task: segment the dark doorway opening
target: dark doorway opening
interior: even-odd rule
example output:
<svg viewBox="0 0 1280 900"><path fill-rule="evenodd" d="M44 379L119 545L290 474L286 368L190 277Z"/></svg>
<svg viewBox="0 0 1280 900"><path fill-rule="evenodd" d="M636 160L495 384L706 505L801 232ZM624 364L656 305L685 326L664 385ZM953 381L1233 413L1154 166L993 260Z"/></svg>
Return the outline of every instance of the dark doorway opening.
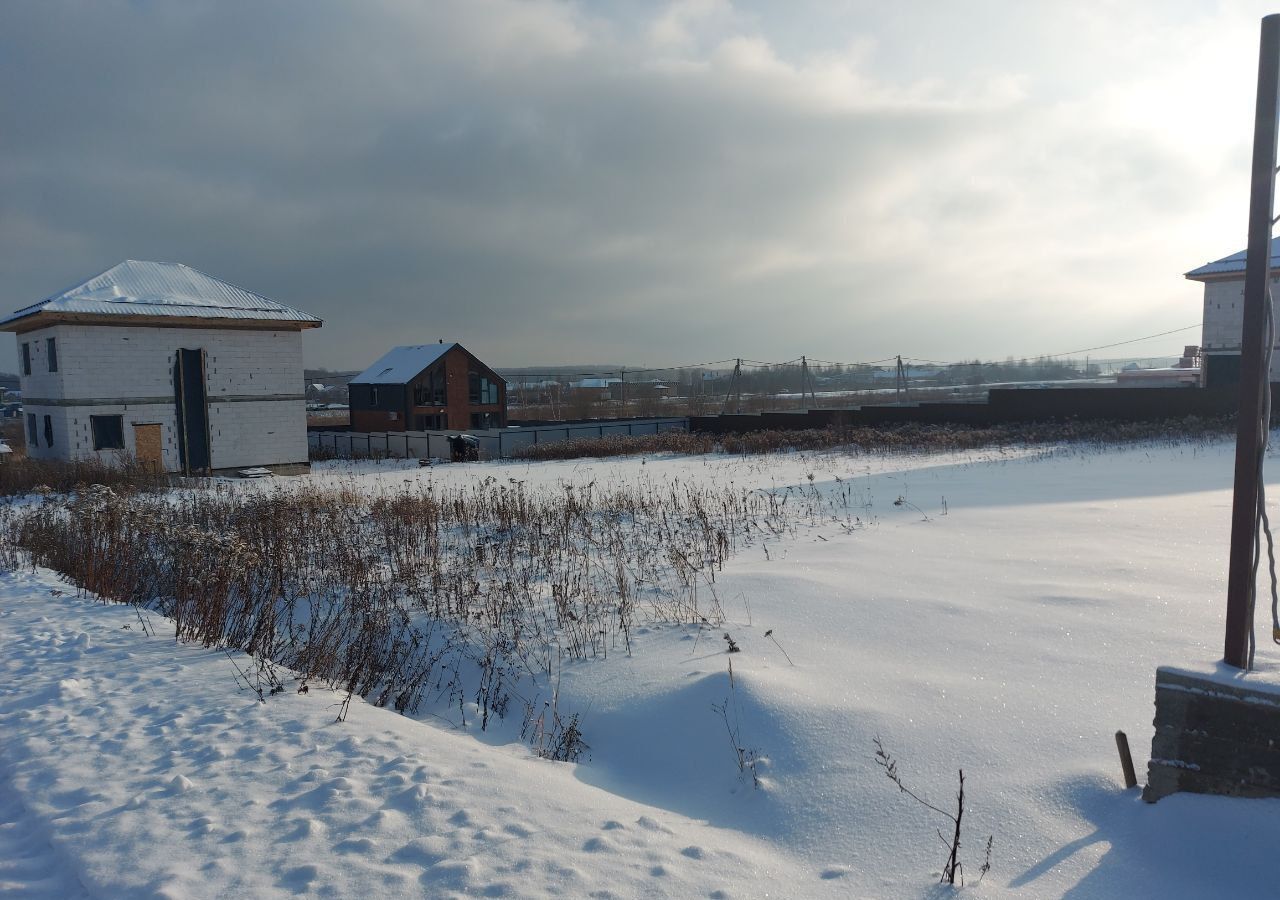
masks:
<svg viewBox="0 0 1280 900"><path fill-rule="evenodd" d="M205 383L205 352L199 349L180 349L177 355L174 376L179 455L184 473L189 474L208 471L210 467L210 457L208 411Z"/></svg>

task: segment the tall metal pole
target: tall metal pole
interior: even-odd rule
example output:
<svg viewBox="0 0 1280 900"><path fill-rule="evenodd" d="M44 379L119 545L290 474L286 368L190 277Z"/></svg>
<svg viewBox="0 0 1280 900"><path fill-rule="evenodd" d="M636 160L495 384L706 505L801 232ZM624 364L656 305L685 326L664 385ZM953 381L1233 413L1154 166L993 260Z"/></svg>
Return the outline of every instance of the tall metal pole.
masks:
<svg viewBox="0 0 1280 900"><path fill-rule="evenodd" d="M1261 421L1264 389L1269 390L1269 373L1263 372L1266 304L1270 302L1268 290L1277 149L1277 119L1280 96L1280 15L1274 14L1262 19L1254 136L1241 347L1240 387L1224 657L1225 662L1240 669L1247 669L1252 599L1255 588L1253 557L1257 534L1258 464L1264 425Z"/></svg>

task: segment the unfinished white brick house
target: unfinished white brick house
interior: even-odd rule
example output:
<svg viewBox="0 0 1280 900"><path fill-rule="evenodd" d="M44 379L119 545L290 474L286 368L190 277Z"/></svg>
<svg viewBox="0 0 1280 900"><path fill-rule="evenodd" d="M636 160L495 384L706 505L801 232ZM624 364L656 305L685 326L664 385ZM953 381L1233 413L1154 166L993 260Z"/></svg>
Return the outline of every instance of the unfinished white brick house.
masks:
<svg viewBox="0 0 1280 900"><path fill-rule="evenodd" d="M1204 284L1203 324L1201 345L1203 380L1206 387L1226 387L1239 383L1246 251L1243 250L1185 273L1185 278ZM1270 251L1272 308L1277 322L1277 347L1280 348L1280 271L1280 238L1273 238ZM1275 352L1272 358L1269 380L1273 383L1280 382L1280 352Z"/></svg>
<svg viewBox="0 0 1280 900"><path fill-rule="evenodd" d="M95 457L110 463L131 459L172 472L206 473L262 466L283 472L305 468L308 460L301 331L322 325L319 319L179 264L130 260L0 320L0 329L17 333L28 454L34 458L71 460Z"/></svg>

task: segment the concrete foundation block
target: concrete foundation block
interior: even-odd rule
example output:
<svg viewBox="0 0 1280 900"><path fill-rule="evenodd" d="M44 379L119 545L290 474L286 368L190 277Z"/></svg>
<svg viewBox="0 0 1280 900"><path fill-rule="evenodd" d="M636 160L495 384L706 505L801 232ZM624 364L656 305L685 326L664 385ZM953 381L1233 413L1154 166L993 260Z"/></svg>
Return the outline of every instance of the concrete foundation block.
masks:
<svg viewBox="0 0 1280 900"><path fill-rule="evenodd" d="M1155 730L1144 798L1151 803L1178 791L1245 797L1280 797L1280 694L1274 684L1251 685L1241 678L1227 673L1200 673L1165 667L1157 669Z"/></svg>

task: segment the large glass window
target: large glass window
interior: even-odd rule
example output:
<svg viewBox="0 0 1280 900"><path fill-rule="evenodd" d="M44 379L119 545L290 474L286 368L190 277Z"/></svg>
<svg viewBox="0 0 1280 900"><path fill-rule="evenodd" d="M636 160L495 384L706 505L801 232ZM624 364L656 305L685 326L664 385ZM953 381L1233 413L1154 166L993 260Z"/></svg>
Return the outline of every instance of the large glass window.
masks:
<svg viewBox="0 0 1280 900"><path fill-rule="evenodd" d="M499 395L498 384L474 371L469 373L469 394L470 403L474 405L491 405L499 403Z"/></svg>
<svg viewBox="0 0 1280 900"><path fill-rule="evenodd" d="M446 406L445 371L442 366L433 369L424 374L414 385L414 406Z"/></svg>
<svg viewBox="0 0 1280 900"><path fill-rule="evenodd" d="M91 430L94 450L124 450L124 445L122 416L116 415L114 416L90 416Z"/></svg>

